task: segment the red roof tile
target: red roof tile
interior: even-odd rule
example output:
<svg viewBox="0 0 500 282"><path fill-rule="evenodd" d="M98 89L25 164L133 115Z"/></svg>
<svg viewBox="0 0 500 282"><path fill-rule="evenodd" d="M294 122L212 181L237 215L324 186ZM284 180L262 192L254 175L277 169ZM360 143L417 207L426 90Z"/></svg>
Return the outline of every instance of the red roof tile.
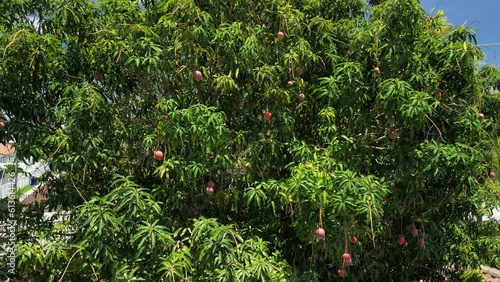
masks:
<svg viewBox="0 0 500 282"><path fill-rule="evenodd" d="M38 202L42 202L47 200L48 188L47 186L43 185L38 188L31 194L26 197L21 203L27 205L34 204L32 203Z"/></svg>
<svg viewBox="0 0 500 282"><path fill-rule="evenodd" d="M8 144L6 145L0 144L0 155L9 155L15 153L15 149L12 145Z"/></svg>

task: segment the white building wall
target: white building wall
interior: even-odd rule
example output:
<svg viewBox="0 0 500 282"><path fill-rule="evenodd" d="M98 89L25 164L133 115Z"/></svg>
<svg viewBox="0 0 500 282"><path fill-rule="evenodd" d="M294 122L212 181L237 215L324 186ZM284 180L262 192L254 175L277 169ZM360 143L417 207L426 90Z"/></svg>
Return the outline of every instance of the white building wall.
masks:
<svg viewBox="0 0 500 282"><path fill-rule="evenodd" d="M48 166L44 163L40 162L33 164L31 160L28 163L20 162L17 163L18 168L27 174L18 173L17 180L17 189L21 189L27 185L31 184L30 178L33 177L38 178L48 171ZM0 200L8 196L8 191L13 184L14 180L9 175L2 172L0 175ZM0 155L0 167L4 168L8 165L16 165L15 161L16 155L15 153L7 155Z"/></svg>

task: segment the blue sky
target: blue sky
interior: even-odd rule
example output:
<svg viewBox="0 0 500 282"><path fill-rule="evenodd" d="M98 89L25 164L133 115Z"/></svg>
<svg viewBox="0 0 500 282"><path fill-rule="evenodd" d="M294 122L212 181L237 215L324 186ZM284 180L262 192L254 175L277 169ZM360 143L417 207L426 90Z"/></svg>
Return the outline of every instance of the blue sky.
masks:
<svg viewBox="0 0 500 282"><path fill-rule="evenodd" d="M500 11L500 0L420 0L423 8L434 16L437 10L443 10L448 22L454 25L461 25L470 26L476 29L476 38L479 44L486 44L497 43L497 45L481 47L487 56L485 60L487 64L494 64L500 68L500 17L498 16Z"/></svg>

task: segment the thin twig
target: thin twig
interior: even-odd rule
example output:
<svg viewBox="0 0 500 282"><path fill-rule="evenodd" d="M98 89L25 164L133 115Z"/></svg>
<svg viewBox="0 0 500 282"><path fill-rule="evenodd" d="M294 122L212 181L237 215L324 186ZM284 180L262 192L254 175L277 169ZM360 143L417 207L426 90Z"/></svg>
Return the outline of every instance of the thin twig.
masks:
<svg viewBox="0 0 500 282"><path fill-rule="evenodd" d="M429 118L429 122L430 120L431 122L438 131L440 136L440 138L443 142L447 142L443 139L442 133L438 127L431 118L427 115L425 115L428 120Z"/></svg>
<svg viewBox="0 0 500 282"><path fill-rule="evenodd" d="M92 270L93 273L97 280L99 280L99 278L96 272L94 267L93 267L92 263L88 264L91 266Z"/></svg>
<svg viewBox="0 0 500 282"><path fill-rule="evenodd" d="M377 142L378 142L382 141L388 137L385 135L382 136L377 138L372 141Z"/></svg>
<svg viewBox="0 0 500 282"><path fill-rule="evenodd" d="M73 186L76 190L80 196L85 202L86 203L88 202L84 197L81 192L78 188L74 182L72 177L70 177L71 183L72 181Z"/></svg>
<svg viewBox="0 0 500 282"><path fill-rule="evenodd" d="M65 272L66 273L69 266L72 260L77 253L81 251L81 249L78 249L71 257L66 266L64 271L63 272L61 278L57 281L60 282L62 281L64 276L65 276Z"/></svg>
<svg viewBox="0 0 500 282"><path fill-rule="evenodd" d="M17 31L14 35L12 41L7 44L4 50L3 56L4 58L7 51L8 48L13 45L16 40L16 39L20 32L25 31L24 29Z"/></svg>
<svg viewBox="0 0 500 282"><path fill-rule="evenodd" d="M372 208L370 207L372 206L370 203L369 208L370 222L370 226L372 238L373 245L374 249L376 245L375 242L375 238L373 222ZM372 203L373 201L373 195L371 195L372 197Z"/></svg>
<svg viewBox="0 0 500 282"><path fill-rule="evenodd" d="M476 44L473 46L479 46L477 47L486 46L496 46L500 45L500 43L488 43L486 44Z"/></svg>

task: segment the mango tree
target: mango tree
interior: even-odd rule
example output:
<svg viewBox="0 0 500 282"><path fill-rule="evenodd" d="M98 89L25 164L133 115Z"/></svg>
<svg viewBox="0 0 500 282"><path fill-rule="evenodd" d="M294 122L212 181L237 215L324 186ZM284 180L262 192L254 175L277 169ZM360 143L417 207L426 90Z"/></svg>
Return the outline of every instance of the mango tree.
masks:
<svg viewBox="0 0 500 282"><path fill-rule="evenodd" d="M498 221L478 222L478 218L488 214L499 203L499 184L493 173L500 171L498 134L500 118L499 75L495 67L478 67L483 56L472 29L448 24L442 12L427 16L417 0L351 1L292 0L245 1L143 0L5 0L0 5L0 105L4 127L0 133L2 142L14 142L19 157L47 161L51 170L39 180L48 187L47 200L30 206L17 204L16 275L8 274L6 264L2 269L9 277L27 281L329 281L344 279L351 281L437 281L472 276L479 263L498 264ZM46 211L55 211L55 217L48 217Z"/></svg>

